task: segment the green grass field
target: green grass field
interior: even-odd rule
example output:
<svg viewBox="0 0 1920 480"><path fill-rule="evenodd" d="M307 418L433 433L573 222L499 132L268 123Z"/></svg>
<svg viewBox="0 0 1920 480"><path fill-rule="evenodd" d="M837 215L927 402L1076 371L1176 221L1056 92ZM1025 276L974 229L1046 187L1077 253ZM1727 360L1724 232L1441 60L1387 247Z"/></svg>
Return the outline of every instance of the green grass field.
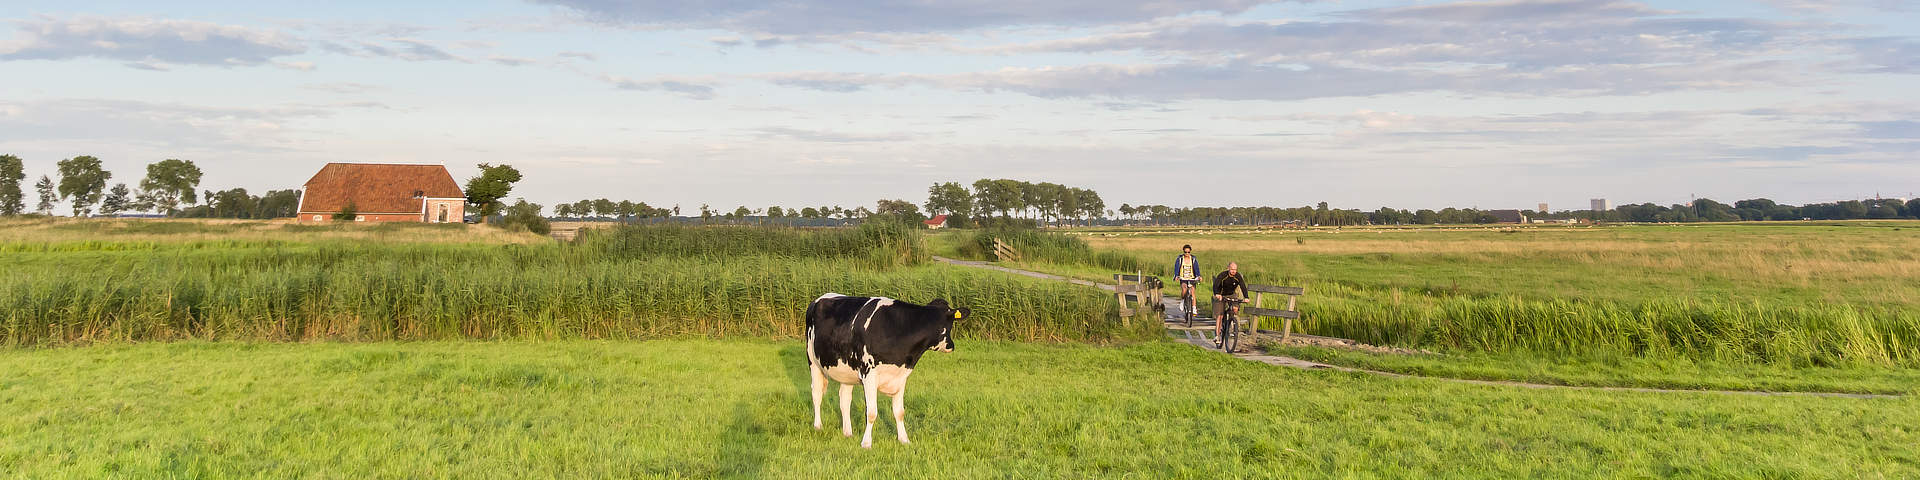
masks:
<svg viewBox="0 0 1920 480"><path fill-rule="evenodd" d="M1306 286L1300 331L1372 343L1433 350L1452 356L1396 358L1329 353L1310 355L1327 362L1407 373L1589 385L1857 391L1913 391L1920 362L1920 281L1920 222L1831 222L1715 225L1513 228L1362 228L1260 231L1245 229L1076 229L1069 232L1092 246L1081 253L1038 254L1026 267L1088 279L1107 280L1121 262L1164 276L1181 244L1192 244L1209 274L1235 260L1254 283ZM966 255L961 241L939 243L955 255Z"/></svg>
<svg viewBox="0 0 1920 480"><path fill-rule="evenodd" d="M1612 477L1727 478L1908 478L1920 475L1920 400L1536 390L1293 370L1252 363L1165 342L1117 347L961 341L953 354L930 354L907 388L910 446L893 442L891 423L876 426L874 449L865 451L833 429L813 431L798 341L664 340L639 342L162 343L0 351L0 428L0 471L15 478L578 478L582 477L959 478L1579 478Z"/></svg>

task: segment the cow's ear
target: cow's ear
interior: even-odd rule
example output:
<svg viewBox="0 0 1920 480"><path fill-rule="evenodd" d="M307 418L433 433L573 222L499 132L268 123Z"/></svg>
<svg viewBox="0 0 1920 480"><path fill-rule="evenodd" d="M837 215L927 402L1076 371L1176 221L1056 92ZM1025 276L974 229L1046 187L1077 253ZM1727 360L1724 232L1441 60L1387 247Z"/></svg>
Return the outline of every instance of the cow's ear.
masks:
<svg viewBox="0 0 1920 480"><path fill-rule="evenodd" d="M947 308L948 304L944 299L936 298L927 303L927 306L930 307Z"/></svg>
<svg viewBox="0 0 1920 480"><path fill-rule="evenodd" d="M970 309L964 307L953 311L953 319L958 320L970 317L971 314Z"/></svg>

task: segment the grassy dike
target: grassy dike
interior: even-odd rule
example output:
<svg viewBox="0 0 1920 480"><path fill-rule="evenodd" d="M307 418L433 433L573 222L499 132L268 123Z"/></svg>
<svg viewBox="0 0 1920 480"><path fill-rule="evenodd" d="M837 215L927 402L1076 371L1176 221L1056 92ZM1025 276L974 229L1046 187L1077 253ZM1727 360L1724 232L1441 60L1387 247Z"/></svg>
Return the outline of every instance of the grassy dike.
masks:
<svg viewBox="0 0 1920 480"><path fill-rule="evenodd" d="M865 451L833 429L811 430L801 344L792 341L687 339L646 341L298 343L149 343L0 351L0 408L14 413L0 418L0 472L16 478L559 478L563 477L728 478L919 477L958 478L1316 478L1356 476L1390 478L1905 478L1920 475L1920 400L1538 390L1300 371L1247 362L1167 342L1114 347L962 340L953 354L929 354L906 393L912 446L894 443L891 424L876 425L874 450Z"/></svg>

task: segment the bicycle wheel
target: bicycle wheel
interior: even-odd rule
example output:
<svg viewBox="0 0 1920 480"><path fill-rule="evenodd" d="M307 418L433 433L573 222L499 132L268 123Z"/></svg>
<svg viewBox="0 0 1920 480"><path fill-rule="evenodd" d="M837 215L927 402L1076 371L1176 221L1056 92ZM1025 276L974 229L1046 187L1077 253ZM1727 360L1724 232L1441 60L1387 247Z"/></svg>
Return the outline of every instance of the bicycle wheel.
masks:
<svg viewBox="0 0 1920 480"><path fill-rule="evenodd" d="M1239 337L1236 326L1237 320L1236 316L1231 314L1223 314L1224 320L1224 329L1221 337L1223 340L1223 348L1225 352L1232 353L1236 350Z"/></svg>
<svg viewBox="0 0 1920 480"><path fill-rule="evenodd" d="M1194 307L1194 299L1191 295L1183 296L1182 314L1185 319L1185 326L1190 329L1193 325L1194 317L1193 313Z"/></svg>

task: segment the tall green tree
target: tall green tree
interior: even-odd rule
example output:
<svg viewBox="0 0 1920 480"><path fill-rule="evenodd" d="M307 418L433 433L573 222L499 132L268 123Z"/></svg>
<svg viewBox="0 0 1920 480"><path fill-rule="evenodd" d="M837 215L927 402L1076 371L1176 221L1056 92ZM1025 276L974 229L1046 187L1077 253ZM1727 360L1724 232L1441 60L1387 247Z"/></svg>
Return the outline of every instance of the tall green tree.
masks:
<svg viewBox="0 0 1920 480"><path fill-rule="evenodd" d="M191 160L167 159L147 165L147 174L139 183L141 191L136 202L144 209L156 211L168 215L173 215L178 212L180 204L192 205L198 203L195 193L202 177L202 172Z"/></svg>
<svg viewBox="0 0 1920 480"><path fill-rule="evenodd" d="M58 198L53 180L48 175L43 175L35 185L36 192L38 196L38 202L36 211L44 215L50 215Z"/></svg>
<svg viewBox="0 0 1920 480"><path fill-rule="evenodd" d="M100 213L104 215L112 216L128 209L131 203L130 191L125 183L118 183L110 190L101 203Z"/></svg>
<svg viewBox="0 0 1920 480"><path fill-rule="evenodd" d="M497 166L485 163L478 164L481 173L468 181L466 185L467 203L472 206L483 224L492 216L500 212L503 207L502 201L511 191L514 184L522 179L521 173L513 167L505 164Z"/></svg>
<svg viewBox="0 0 1920 480"><path fill-rule="evenodd" d="M932 185L928 191L929 196L925 205L927 213L934 216L942 214L963 218L968 217L972 214L974 200L966 188L956 182L946 182Z"/></svg>
<svg viewBox="0 0 1920 480"><path fill-rule="evenodd" d="M26 205L21 183L25 178L23 161L19 157L12 155L0 155L0 215L18 215L24 212Z"/></svg>
<svg viewBox="0 0 1920 480"><path fill-rule="evenodd" d="M58 162L58 171L61 176L59 191L61 198L71 200L74 216L79 217L85 216L91 212L91 208L100 201L106 190L106 183L111 177L111 173L104 170L99 159L91 156L78 156Z"/></svg>

